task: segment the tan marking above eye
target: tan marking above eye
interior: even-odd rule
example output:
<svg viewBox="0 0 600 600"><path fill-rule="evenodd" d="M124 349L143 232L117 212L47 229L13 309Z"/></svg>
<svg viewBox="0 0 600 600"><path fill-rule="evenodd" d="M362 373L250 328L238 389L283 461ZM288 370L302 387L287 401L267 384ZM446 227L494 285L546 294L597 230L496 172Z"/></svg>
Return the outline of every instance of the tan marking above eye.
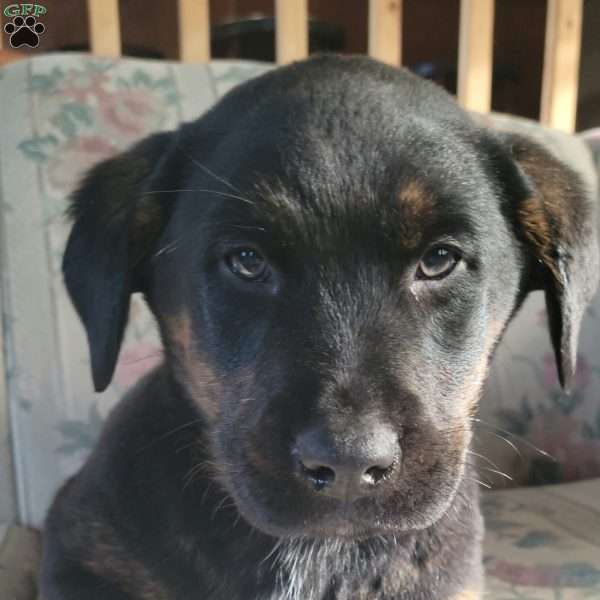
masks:
<svg viewBox="0 0 600 600"><path fill-rule="evenodd" d="M415 179L411 179L400 188L397 197L397 206L401 211L410 213L416 216L423 216L432 211L434 204L433 195L429 189L422 183Z"/></svg>
<svg viewBox="0 0 600 600"><path fill-rule="evenodd" d="M434 206L434 201L432 193L427 188L424 184L415 179L411 179L406 183L401 186L397 194L395 204L400 216L400 234L404 245L409 248L414 248L420 243L422 235L421 230L421 222L423 218L430 214Z"/></svg>

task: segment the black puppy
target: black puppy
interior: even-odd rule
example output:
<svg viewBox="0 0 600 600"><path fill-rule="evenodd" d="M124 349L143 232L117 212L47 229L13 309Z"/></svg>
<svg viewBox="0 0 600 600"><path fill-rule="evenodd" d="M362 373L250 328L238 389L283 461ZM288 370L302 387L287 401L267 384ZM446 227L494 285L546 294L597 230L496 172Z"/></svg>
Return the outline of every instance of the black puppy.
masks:
<svg viewBox="0 0 600 600"><path fill-rule="evenodd" d="M165 364L140 383L115 409L95 450L83 469L62 488L48 517L41 584L44 600L348 599L443 600L481 597L480 547L482 529L476 484L466 462L473 416L492 351L528 290L544 288L561 380L566 384L573 375L580 318L597 285L598 263L596 212L575 174L529 140L481 131L444 91L412 75L363 58L321 57L273 71L234 90L198 121L149 138L91 171L72 201L74 225L64 259L65 282L88 334L95 387L102 391L110 382L127 318L130 293L141 290L159 322L165 349Z"/></svg>

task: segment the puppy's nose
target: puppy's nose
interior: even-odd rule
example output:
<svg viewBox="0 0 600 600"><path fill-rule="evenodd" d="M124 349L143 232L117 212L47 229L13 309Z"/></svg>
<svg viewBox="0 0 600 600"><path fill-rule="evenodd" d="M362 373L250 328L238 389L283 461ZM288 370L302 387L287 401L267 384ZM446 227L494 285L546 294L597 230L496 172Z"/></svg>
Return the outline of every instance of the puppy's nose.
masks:
<svg viewBox="0 0 600 600"><path fill-rule="evenodd" d="M401 453L397 434L390 428L379 424L358 431L354 430L348 435L335 435L325 428L315 428L299 434L293 452L297 460L300 476L307 480L316 491L321 491L325 494L346 501L351 501L370 493L386 480L399 463Z"/></svg>

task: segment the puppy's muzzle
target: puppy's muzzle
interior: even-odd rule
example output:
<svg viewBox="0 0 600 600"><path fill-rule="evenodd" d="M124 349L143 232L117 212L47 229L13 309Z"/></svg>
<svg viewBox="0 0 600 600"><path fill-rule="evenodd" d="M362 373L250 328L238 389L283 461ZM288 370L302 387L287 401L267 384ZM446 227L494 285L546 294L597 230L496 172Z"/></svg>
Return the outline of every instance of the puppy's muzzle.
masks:
<svg viewBox="0 0 600 600"><path fill-rule="evenodd" d="M309 429L298 435L295 446L292 452L297 462L298 474L316 491L346 502L351 502L359 498L373 493L378 490L400 465L401 451L397 435L392 428L382 424L376 423L336 435L334 431L324 426Z"/></svg>

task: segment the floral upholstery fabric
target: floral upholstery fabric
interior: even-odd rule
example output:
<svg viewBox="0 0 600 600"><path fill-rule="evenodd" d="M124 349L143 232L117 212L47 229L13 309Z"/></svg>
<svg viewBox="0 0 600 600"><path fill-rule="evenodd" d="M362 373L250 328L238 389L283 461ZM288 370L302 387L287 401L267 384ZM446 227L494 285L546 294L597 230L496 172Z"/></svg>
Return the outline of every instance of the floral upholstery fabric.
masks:
<svg viewBox="0 0 600 600"><path fill-rule="evenodd" d="M483 507L486 524L486 538L484 548L484 563L486 570L486 600L600 600L600 479L576 483L488 492L483 497Z"/></svg>
<svg viewBox="0 0 600 600"><path fill-rule="evenodd" d="M1 302L7 384L19 512L25 524L40 525L50 500L61 482L78 468L92 446L108 412L120 396L139 376L161 360L161 349L152 318L140 298L132 300L130 322L113 383L104 394L93 394L84 332L65 293L59 266L69 226L64 217L66 198L86 169L153 131L175 128L179 122L196 118L232 86L271 67L257 63L216 61L204 66L127 59L105 60L74 54L55 54L19 62L0 70L0 99L3 121L0 142L0 218ZM493 363L477 427L478 452L487 458L481 478L494 483L497 471L506 471L520 483L549 483L600 475L600 296L587 313L581 338L579 364L574 393L569 397L559 390L547 329L542 294L532 294L509 329ZM589 153L580 139L544 129L526 121L494 115L483 118L483 126L523 131L543 141L581 173L593 194L597 179Z"/></svg>

